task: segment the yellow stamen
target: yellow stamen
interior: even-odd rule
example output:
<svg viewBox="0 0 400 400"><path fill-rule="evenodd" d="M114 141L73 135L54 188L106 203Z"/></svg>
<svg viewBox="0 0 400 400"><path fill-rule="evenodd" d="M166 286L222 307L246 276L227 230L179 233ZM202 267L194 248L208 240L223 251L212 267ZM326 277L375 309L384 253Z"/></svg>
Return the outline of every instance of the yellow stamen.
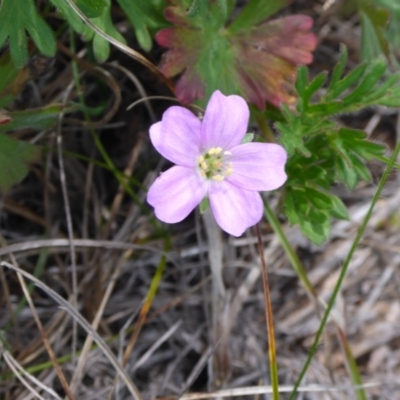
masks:
<svg viewBox="0 0 400 400"><path fill-rule="evenodd" d="M200 164L200 167L205 171L209 170L208 169L208 164L204 161L203 160Z"/></svg>
<svg viewBox="0 0 400 400"><path fill-rule="evenodd" d="M225 178L224 176L220 175L215 175L211 178L214 180L219 182L224 180Z"/></svg>

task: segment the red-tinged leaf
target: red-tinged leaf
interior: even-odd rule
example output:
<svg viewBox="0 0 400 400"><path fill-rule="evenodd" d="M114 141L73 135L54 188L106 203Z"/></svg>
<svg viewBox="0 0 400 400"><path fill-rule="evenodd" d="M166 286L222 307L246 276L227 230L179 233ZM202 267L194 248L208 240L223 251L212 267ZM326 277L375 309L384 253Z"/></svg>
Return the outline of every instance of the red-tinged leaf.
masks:
<svg viewBox="0 0 400 400"><path fill-rule="evenodd" d="M0 109L0 125L3 125L9 123L11 121L11 117L3 110Z"/></svg>
<svg viewBox="0 0 400 400"><path fill-rule="evenodd" d="M303 15L290 16L260 24L247 34L238 34L233 36L230 41L234 50L236 66L244 93L248 100L263 109L266 101L279 107L283 103L290 104L294 103L296 99L294 95L295 72L298 64L310 64L313 58L311 52L315 49L317 42L315 35L311 31L313 21L310 17Z"/></svg>
<svg viewBox="0 0 400 400"><path fill-rule="evenodd" d="M226 26L226 16L222 13L217 1L210 0L206 13L196 17L189 17L183 1L177 0L169 0L169 5L165 11L166 18L173 23L172 27L161 30L156 36L157 43L169 49L163 55L160 67L163 73L169 77L181 75L176 86L176 94L181 103L190 103L197 99L208 98L217 88L226 94L240 94L263 110L266 102L279 106L283 103L291 104L296 100L294 88L295 74L297 64L309 64L312 60L312 52L316 46L316 37L311 31L313 20L309 17L302 15L296 15L271 21L263 22L250 29L248 28L241 30L236 26L232 32Z"/></svg>

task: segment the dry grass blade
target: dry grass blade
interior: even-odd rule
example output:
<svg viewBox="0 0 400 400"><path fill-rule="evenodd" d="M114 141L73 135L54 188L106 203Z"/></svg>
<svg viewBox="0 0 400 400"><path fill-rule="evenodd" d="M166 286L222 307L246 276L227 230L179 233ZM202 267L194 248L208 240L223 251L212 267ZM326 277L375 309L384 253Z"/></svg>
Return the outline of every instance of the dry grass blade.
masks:
<svg viewBox="0 0 400 400"><path fill-rule="evenodd" d="M252 387L247 387L221 390L210 393L193 393L185 395L179 398L179 400L196 400L213 399L218 397L223 398L246 396L253 396L273 393L273 388L270 386L254 386ZM345 386L311 385L303 386L298 389L298 392L304 393L319 392L350 392L361 388L365 389L372 388L384 385L386 383L376 382L372 382L370 383L366 383L361 386ZM280 393L288 393L292 391L294 387L293 386L281 385L279 388Z"/></svg>
<svg viewBox="0 0 400 400"><path fill-rule="evenodd" d="M278 371L276 353L276 347L272 307L267 268L262 241L261 233L259 223L256 227L258 242L259 254L262 270L262 276L264 293L265 309L266 325L268 337L268 343L270 366L270 372L273 391L273 400L280 400L279 392Z"/></svg>
<svg viewBox="0 0 400 400"><path fill-rule="evenodd" d="M13 372L17 378L24 386L27 389L34 395L35 395L37 399L41 400L45 400L29 383L22 375L18 369L10 360L7 353L6 352L2 347L2 343L0 341L0 356L2 355L6 363Z"/></svg>
<svg viewBox="0 0 400 400"><path fill-rule="evenodd" d="M122 365L125 366L132 352L141 331L147 319L147 316L154 299L156 293L160 284L166 264L166 258L164 255L160 260L156 272L153 277L145 299L140 311L137 323L125 349L122 359ZM169 248L170 244L167 238L164 248L166 252Z"/></svg>
<svg viewBox="0 0 400 400"><path fill-rule="evenodd" d="M182 324L183 320L179 320L160 337L143 355L136 363L134 366L133 371L137 370L139 368L147 361L156 350L158 348L172 336L179 328Z"/></svg>
<svg viewBox="0 0 400 400"><path fill-rule="evenodd" d="M47 337L43 326L40 320L33 302L28 289L23 278L21 274L17 273L18 278L22 288L24 294L31 309L34 318L40 333L43 343L48 353L58 377L63 388L69 400L74 400L74 397L69 387L66 379L64 374L61 369L58 362L53 350Z"/></svg>
<svg viewBox="0 0 400 400"><path fill-rule="evenodd" d="M70 243L69 239L45 239L41 240L33 240L6 246L0 248L0 256L4 256L9 254L34 250L48 247L51 248L64 248L69 247ZM166 253L151 246L131 244L129 243L114 241L85 239L72 239L76 248L100 248L122 250L136 249L139 250L148 250L168 257Z"/></svg>
<svg viewBox="0 0 400 400"><path fill-rule="evenodd" d="M110 234L111 228L120 209L125 193L125 188L129 183L129 179L133 174L134 169L136 165L141 152L144 140L143 141L143 136L139 136L137 144L133 148L129 157L129 160L123 174L123 180L124 184L120 183L112 204L109 217L106 225L103 232L103 237L107 238Z"/></svg>
<svg viewBox="0 0 400 400"><path fill-rule="evenodd" d="M122 268L127 259L132 255L133 250L127 250L123 255L118 263L116 268L113 274L110 279L105 292L95 316L93 321L91 325L92 330L97 330L99 326L107 304L113 291L118 278L120 274ZM83 372L87 357L92 345L93 338L89 334L86 339L76 368L73 375L71 383L71 387L72 391L76 390L77 386Z"/></svg>
<svg viewBox="0 0 400 400"><path fill-rule="evenodd" d="M72 297L71 301L73 307L77 308L78 300L78 284L76 260L76 253L73 241L74 235L72 218L67 186L65 169L63 155L62 133L61 132L64 113L61 111L58 117L57 126L56 145L57 143L57 152L59 167L59 174L62 192L65 215L69 242L69 246L71 261L71 269ZM72 358L75 358L77 344L77 327L75 319L73 322L72 335ZM71 83L64 94L63 106L66 105L69 94L73 87Z"/></svg>
<svg viewBox="0 0 400 400"><path fill-rule="evenodd" d="M86 332L92 336L94 340L107 358L117 371L126 385L134 400L142 400L140 393L125 370L119 364L118 360L98 333L92 329L90 325L76 309L72 308L68 301L63 298L48 286L27 272L7 262L2 262L0 265L20 273L22 275L26 278L35 283L35 285L41 289L57 302L64 310L68 312L70 316L76 320Z"/></svg>
<svg viewBox="0 0 400 400"><path fill-rule="evenodd" d="M6 307L7 307L9 316L17 337L17 340L20 341L20 337L18 325L13 310L8 282L7 282L3 269L0 269L0 278L3 290L3 294L5 299ZM3 247L4 245L4 241L2 237L0 237L0 242ZM4 305L0 302L0 308ZM1 340L0 343L1 345Z"/></svg>
<svg viewBox="0 0 400 400"><path fill-rule="evenodd" d="M24 376L43 390L58 400L63 400L58 395L53 389L48 387L41 382L32 375L27 372L18 362L7 350L3 349L3 357L5 361L10 368L14 373L17 378L24 384L27 389L31 391L31 393L38 397L36 398L43 399L30 385L26 383L26 381L22 376ZM1 341L0 344L1 347Z"/></svg>
<svg viewBox="0 0 400 400"><path fill-rule="evenodd" d="M121 71L132 81L141 96L141 100L143 100L145 104L145 106L149 114L150 118L154 124L157 120L156 116L150 102L148 101L149 97L146 92L141 82L140 81L131 71L124 67L120 65L116 62L111 62L113 63L106 64ZM175 100L177 99L173 98L171 98ZM130 109L131 107L127 108Z"/></svg>

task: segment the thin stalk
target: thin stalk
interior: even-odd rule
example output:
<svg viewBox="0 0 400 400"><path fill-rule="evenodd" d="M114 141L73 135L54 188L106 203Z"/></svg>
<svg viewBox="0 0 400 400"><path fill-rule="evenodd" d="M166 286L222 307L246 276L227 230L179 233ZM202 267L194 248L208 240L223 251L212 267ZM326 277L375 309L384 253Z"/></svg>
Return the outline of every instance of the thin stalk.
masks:
<svg viewBox="0 0 400 400"><path fill-rule="evenodd" d="M273 391L273 400L280 400L279 388L278 373L278 369L276 355L276 348L272 308L268 277L266 261L265 262L264 252L259 224L257 224L256 227L258 241L258 245L259 253L262 269L262 273L264 293L266 323L268 335L268 342L270 366L270 371L271 383Z"/></svg>
<svg viewBox="0 0 400 400"><path fill-rule="evenodd" d="M254 107L252 110L254 114L254 116L260 129L265 141L271 143L275 143L276 141L272 131L265 117L262 112Z"/></svg>
<svg viewBox="0 0 400 400"><path fill-rule="evenodd" d="M222 274L223 264L223 244L221 230L217 224L210 209L202 214L207 235L208 249L208 255L211 272L212 282L212 335L213 345L219 344L214 355L214 360L213 365L216 378L214 382L218 382L217 386L221 386L226 378L228 367L227 336L229 332L224 318L224 314L226 303L226 292Z"/></svg>

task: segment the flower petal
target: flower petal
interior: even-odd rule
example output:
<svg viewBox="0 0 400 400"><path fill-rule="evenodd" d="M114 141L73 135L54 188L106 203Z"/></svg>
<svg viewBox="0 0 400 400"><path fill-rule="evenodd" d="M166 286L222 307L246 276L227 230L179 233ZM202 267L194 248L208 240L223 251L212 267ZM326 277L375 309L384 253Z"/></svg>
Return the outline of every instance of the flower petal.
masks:
<svg viewBox="0 0 400 400"><path fill-rule="evenodd" d="M267 191L274 190L283 185L287 178L284 167L287 159L287 154L283 147L277 144L265 143L247 143L235 147L230 150L232 154L231 158L233 173L226 179L231 183L243 189L255 191Z"/></svg>
<svg viewBox="0 0 400 400"><path fill-rule="evenodd" d="M154 207L157 218L167 223L174 223L182 221L201 201L205 196L207 192L207 182L201 179L195 169L178 166L174 166L159 176L149 189L147 196L147 200L150 205Z"/></svg>
<svg viewBox="0 0 400 400"><path fill-rule="evenodd" d="M222 181L212 185L209 193L210 205L217 223L226 232L234 236L241 236L247 228L256 224L261 220L263 213L263 205L261 197L259 193L254 191L247 191L239 188L226 181Z"/></svg>
<svg viewBox="0 0 400 400"><path fill-rule="evenodd" d="M200 153L200 141L201 121L195 115L185 108L177 106L172 106L163 113L162 121L154 124L150 127L150 136L152 143L158 152L167 159L179 165L189 167L194 167L196 162L197 157Z"/></svg>
<svg viewBox="0 0 400 400"><path fill-rule="evenodd" d="M211 97L208 103L204 117L201 130L201 141L203 146L207 149L211 147L221 147L226 150L239 144L245 135L247 131L249 116L249 109L244 99L239 96L234 95L228 96L223 95L220 91L215 91Z"/></svg>

